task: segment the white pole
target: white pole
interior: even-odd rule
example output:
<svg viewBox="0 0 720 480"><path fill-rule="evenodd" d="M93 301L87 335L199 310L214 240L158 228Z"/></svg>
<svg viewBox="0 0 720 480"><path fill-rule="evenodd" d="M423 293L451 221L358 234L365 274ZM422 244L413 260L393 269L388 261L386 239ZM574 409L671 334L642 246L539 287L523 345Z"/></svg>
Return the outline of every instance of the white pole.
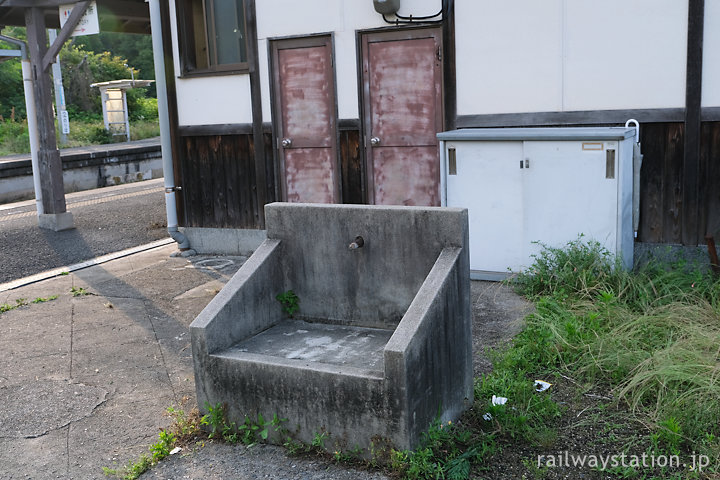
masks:
<svg viewBox="0 0 720 480"><path fill-rule="evenodd" d="M52 72L55 95L56 107L56 114L60 128L60 140L61 144L66 144L68 139L63 127L62 117L66 107L64 93L64 89L62 81L62 74L60 62L58 54L56 62L52 64ZM57 32L54 28L48 30L49 43L52 45L57 37Z"/></svg>
<svg viewBox="0 0 720 480"><path fill-rule="evenodd" d="M44 213L42 198L42 194L39 171L39 162L38 158L39 144L38 130L33 87L33 81L29 59L23 58L21 63L27 115L28 131L31 154L31 161L33 176L33 182L35 194L37 212L38 216Z"/></svg>
<svg viewBox="0 0 720 480"><path fill-rule="evenodd" d="M129 142L131 138L130 133L129 114L127 106L127 101L126 90L122 89L121 90L123 105L123 110L125 126L126 140Z"/></svg>

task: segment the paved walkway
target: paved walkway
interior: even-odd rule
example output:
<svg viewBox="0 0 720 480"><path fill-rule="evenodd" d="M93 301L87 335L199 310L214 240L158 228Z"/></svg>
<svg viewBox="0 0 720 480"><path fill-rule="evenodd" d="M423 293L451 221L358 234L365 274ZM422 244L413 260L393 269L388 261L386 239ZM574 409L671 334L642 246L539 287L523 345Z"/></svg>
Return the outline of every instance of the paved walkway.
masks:
<svg viewBox="0 0 720 480"><path fill-rule="evenodd" d="M8 291L0 292L0 303L15 305L18 299L27 299L28 305L0 314L3 332L0 339L0 425L0 478L102 478L102 467L136 458L157 440L158 429L170 423L163 415L166 408L194 395L194 387L188 325L245 259L241 257L226 257L221 261L208 257L170 258L176 246L168 245ZM47 298L55 295L57 299L41 303L31 303L38 298Z"/></svg>

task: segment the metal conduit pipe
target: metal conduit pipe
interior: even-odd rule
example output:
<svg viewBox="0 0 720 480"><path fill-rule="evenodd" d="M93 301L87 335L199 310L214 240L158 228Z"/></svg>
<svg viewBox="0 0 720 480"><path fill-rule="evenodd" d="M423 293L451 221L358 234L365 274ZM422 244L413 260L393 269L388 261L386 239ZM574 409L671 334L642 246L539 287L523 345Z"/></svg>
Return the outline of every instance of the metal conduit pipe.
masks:
<svg viewBox="0 0 720 480"><path fill-rule="evenodd" d="M158 113L161 137L161 151L163 163L167 224L168 233L177 243L181 251L190 249L189 241L185 235L178 230L178 221L175 195L177 189L174 182L174 171L170 138L169 116L167 98L167 89L165 73L164 55L162 41L162 30L160 6L159 0L145 0L149 5L154 63L158 105Z"/></svg>

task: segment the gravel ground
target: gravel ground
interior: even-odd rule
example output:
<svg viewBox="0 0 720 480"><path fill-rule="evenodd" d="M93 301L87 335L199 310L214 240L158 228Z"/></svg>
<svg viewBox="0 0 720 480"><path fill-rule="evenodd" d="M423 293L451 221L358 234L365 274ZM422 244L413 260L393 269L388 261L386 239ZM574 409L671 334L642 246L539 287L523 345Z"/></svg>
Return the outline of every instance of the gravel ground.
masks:
<svg viewBox="0 0 720 480"><path fill-rule="evenodd" d="M68 210L74 215L75 229L59 232L38 228L33 205L3 209L0 213L0 284L54 268L77 263L110 253L145 244L167 237L164 198L161 181L154 180L125 186L105 188L67 195Z"/></svg>
<svg viewBox="0 0 720 480"><path fill-rule="evenodd" d="M310 480L383 480L389 478L379 473L352 469L335 465L321 460L289 457L284 448L268 445L259 445L249 448L242 445L231 445L208 443L203 447L197 448L194 452L177 454L152 469L141 477L142 479L163 480L189 479L194 480L224 480L229 479L246 480L265 479Z"/></svg>

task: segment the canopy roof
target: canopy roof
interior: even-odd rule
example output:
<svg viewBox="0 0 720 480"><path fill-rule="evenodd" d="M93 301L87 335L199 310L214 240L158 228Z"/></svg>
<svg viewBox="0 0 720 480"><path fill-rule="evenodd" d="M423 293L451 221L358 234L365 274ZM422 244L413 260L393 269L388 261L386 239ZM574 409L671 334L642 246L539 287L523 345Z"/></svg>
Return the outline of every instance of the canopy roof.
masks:
<svg viewBox="0 0 720 480"><path fill-rule="evenodd" d="M145 0L96 0L101 32L116 32L150 34L149 8ZM72 0L0 0L0 26L25 26L24 10L30 7L39 7L43 9L47 28L60 28L59 13L59 5L75 3Z"/></svg>
<svg viewBox="0 0 720 480"><path fill-rule="evenodd" d="M144 87L149 85L155 80L142 80L122 79L120 80L115 80L103 82L94 83L89 86L94 87L98 87L102 89L114 88L126 90L132 88Z"/></svg>

